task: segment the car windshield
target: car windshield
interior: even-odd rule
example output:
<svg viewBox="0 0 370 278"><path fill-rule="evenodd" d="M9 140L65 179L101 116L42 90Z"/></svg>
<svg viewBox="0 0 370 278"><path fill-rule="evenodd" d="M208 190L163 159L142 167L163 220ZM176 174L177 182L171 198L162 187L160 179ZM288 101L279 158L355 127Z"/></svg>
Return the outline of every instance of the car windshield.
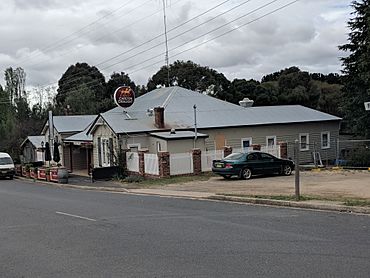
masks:
<svg viewBox="0 0 370 278"><path fill-rule="evenodd" d="M233 153L229 155L224 158L226 160L238 160L243 157L244 154L242 153Z"/></svg>
<svg viewBox="0 0 370 278"><path fill-rule="evenodd" d="M11 158L9 157L1 157L0 160L0 165L4 165L13 164L13 162Z"/></svg>

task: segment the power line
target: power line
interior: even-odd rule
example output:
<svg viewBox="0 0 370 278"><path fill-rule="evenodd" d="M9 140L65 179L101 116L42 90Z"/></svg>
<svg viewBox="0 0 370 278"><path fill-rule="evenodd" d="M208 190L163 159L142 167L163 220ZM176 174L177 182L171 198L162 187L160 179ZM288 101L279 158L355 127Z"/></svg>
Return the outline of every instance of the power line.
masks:
<svg viewBox="0 0 370 278"><path fill-rule="evenodd" d="M300 0L296 0L288 3L265 14L245 23L235 27L223 33L189 48L178 53L172 56L173 58L198 47L216 39L226 35L234 31L253 23L261 19L279 11L299 1ZM162 62L158 61L154 63L138 69L134 71L127 73L129 75L136 72L147 68ZM145 60L133 66L129 67L130 68L136 67L138 65L146 63L150 60L154 59L163 55L164 53L155 56L151 58ZM279 0L275 0L263 5L256 9L244 15L243 17L256 11L261 9L274 2ZM204 34L194 39L182 44L173 49L177 49L204 36ZM225 26L237 20L237 19L233 20L233 21L216 28L206 33L208 34ZM84 85L93 84L93 82L89 82ZM70 92L74 92L77 90L72 90ZM91 86L90 89L95 87Z"/></svg>
<svg viewBox="0 0 370 278"><path fill-rule="evenodd" d="M223 12L195 26L175 36L170 38L169 41L171 41L196 29L226 14L238 8L247 3L253 1L251 0L247 0L230 9ZM135 54L135 55L129 57L125 59L119 61L106 67L102 68L102 70L104 70L127 61L141 54L148 52L148 51L158 47L159 46L163 45L163 41L153 46ZM280 1L278 0L273 0L273 2ZM229 22L225 25L230 24Z"/></svg>
<svg viewBox="0 0 370 278"><path fill-rule="evenodd" d="M129 27L148 19L158 13L162 11L162 9L158 9L158 10L148 15L142 17L137 20L133 21L129 24L125 25L124 26L119 28L112 31L110 32L113 33L120 32L128 28ZM63 54L58 55L58 58L65 56L69 54L74 51L79 49L85 47L84 45L79 45L73 49L63 53ZM109 34L105 34L95 39L95 41L100 41L104 38L105 38L109 36ZM36 66L44 64L45 61L44 61L33 64L32 65L32 66ZM184 0L179 0L174 3L172 3L171 7L179 3ZM55 83L51 83L50 85L54 84ZM46 85L44 86L49 86L47 85Z"/></svg>
<svg viewBox="0 0 370 278"><path fill-rule="evenodd" d="M185 31L168 40L171 41L178 37L204 25L217 18L253 0L247 0L220 14ZM169 30L168 33L173 31L198 18L210 12L220 6L231 0L226 0L209 9L186 21ZM101 65L116 58L128 53L148 43L153 41L158 38L164 35L162 32L161 34L128 50L123 52L95 65L97 66ZM116 65L145 53L159 46L163 45L163 42L155 45L147 49L141 51L125 59L110 65L101 69L104 70ZM78 74L69 77L69 79L78 76ZM65 85L74 82L73 78L71 82L66 82ZM280 0L274 0L275 2Z"/></svg>
<svg viewBox="0 0 370 278"><path fill-rule="evenodd" d="M294 0L282 6L255 19L236 27L232 28L232 29L212 38L205 41L192 47L182 51L172 56L172 57L176 57L184 53L194 49L207 43L221 37L226 35L241 28L253 23L261 19L279 11L287 7L292 5L301 0ZM160 63L160 61L158 61L154 63L131 72L127 73L128 75L147 68ZM156 56L153 59L158 57L159 56L164 54L161 54ZM181 45L182 46L185 44Z"/></svg>
<svg viewBox="0 0 370 278"><path fill-rule="evenodd" d="M31 59L37 57L42 54L41 53L66 45L66 44L75 40L80 37L76 36L82 33L88 33L94 30L95 29L88 29L92 26L104 19L108 17L122 9L132 2L129 0L124 3L124 4L120 6L116 9L104 15L90 23L82 27L76 31L66 36L47 46L41 49L39 52L32 56L32 55L25 60L21 61L20 63L22 64ZM143 6L151 1L152 0L148 0L140 5L133 9L128 12L129 13ZM84 31L87 30L86 32Z"/></svg>

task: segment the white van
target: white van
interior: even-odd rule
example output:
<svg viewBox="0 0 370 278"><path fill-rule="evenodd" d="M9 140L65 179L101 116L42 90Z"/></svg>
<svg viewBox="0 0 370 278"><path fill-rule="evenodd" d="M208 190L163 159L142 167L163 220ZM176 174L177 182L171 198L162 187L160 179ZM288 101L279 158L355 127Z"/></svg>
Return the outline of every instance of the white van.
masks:
<svg viewBox="0 0 370 278"><path fill-rule="evenodd" d="M12 180L15 174L15 167L12 159L9 154L1 152L0 153L0 177L8 177Z"/></svg>

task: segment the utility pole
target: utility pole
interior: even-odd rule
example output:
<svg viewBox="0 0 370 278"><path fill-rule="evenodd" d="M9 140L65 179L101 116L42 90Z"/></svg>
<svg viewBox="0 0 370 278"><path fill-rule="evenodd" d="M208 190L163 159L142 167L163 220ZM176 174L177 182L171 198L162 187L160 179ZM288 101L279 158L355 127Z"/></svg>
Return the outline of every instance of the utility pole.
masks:
<svg viewBox="0 0 370 278"><path fill-rule="evenodd" d="M163 7L164 23L164 30L166 51L165 57L165 61L167 69L167 78L168 86L170 86L169 66L169 58L168 43L167 30L166 13L166 7L165 0L162 0Z"/></svg>
<svg viewBox="0 0 370 278"><path fill-rule="evenodd" d="M299 141L297 138L295 141L295 197L298 202L300 199L300 175L299 170L300 172L299 165Z"/></svg>
<svg viewBox="0 0 370 278"><path fill-rule="evenodd" d="M197 120L196 115L197 117L196 112L197 107L194 103L193 110L194 108L194 134L195 132L194 141L194 148L196 148L197 132Z"/></svg>

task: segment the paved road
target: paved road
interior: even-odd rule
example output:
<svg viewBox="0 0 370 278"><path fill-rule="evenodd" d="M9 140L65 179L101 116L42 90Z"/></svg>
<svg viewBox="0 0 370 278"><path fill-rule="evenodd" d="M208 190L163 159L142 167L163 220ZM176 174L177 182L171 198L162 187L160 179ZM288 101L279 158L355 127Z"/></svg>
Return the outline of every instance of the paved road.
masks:
<svg viewBox="0 0 370 278"><path fill-rule="evenodd" d="M364 216L214 202L84 191L65 189L16 180L0 180L0 277L370 277L370 216Z"/></svg>

